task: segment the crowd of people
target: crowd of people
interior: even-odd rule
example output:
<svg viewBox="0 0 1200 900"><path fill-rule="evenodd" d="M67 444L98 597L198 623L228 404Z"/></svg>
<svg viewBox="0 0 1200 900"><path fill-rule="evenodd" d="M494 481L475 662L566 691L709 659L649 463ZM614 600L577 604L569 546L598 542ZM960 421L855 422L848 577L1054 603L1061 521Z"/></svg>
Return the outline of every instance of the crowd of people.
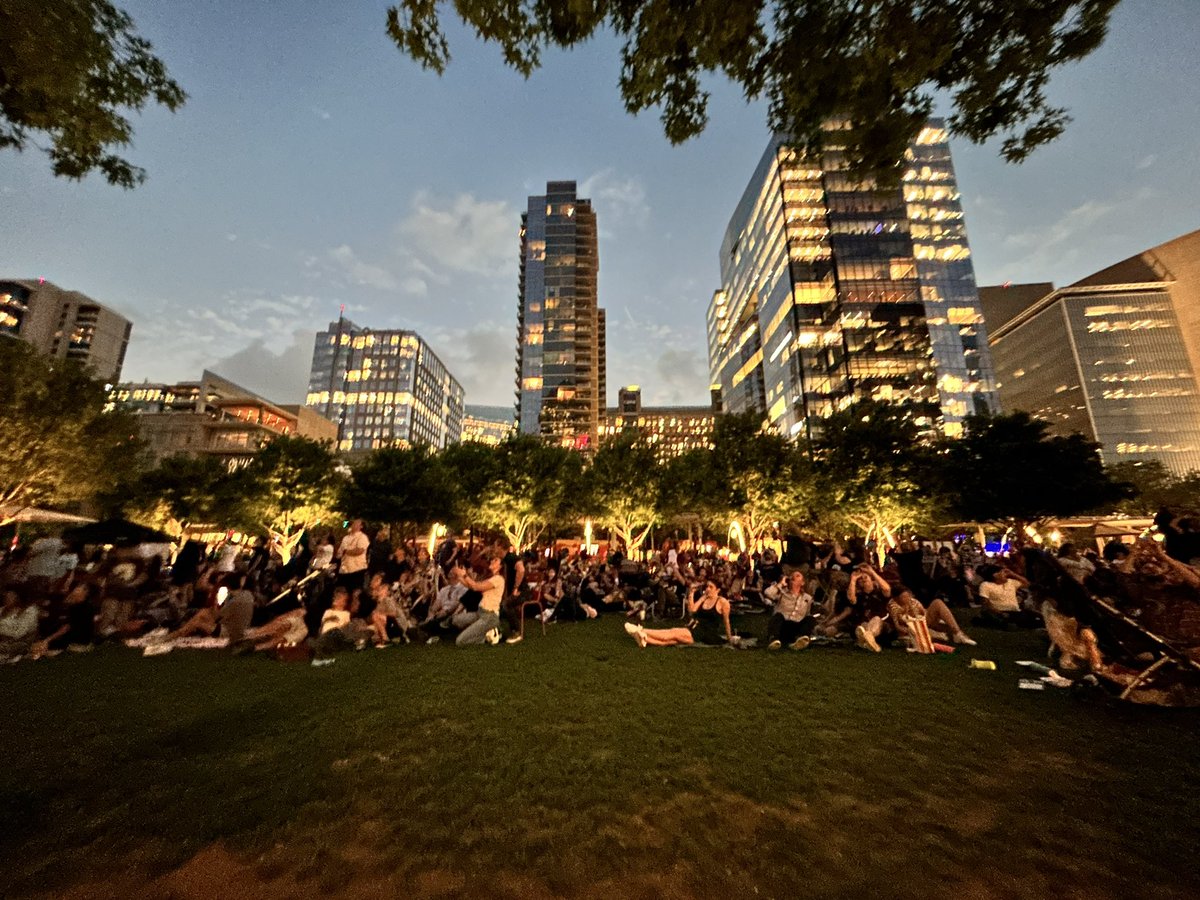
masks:
<svg viewBox="0 0 1200 900"><path fill-rule="evenodd" d="M626 632L642 647L684 645L803 650L816 643L847 643L875 653L891 646L945 650L975 643L958 621L971 609L975 625L1011 628L1040 627L1040 616L1029 598L1020 556L990 558L969 538L953 546L916 542L894 547L880 564L866 543L790 542L786 563L774 552L729 554L666 543L646 561L632 562L615 550L602 559L577 552L518 552L507 543L446 540L433 549L389 540L383 528L371 534L356 520L343 535L312 536L286 563L262 539L251 544L185 542L167 567L161 554L133 548L91 552L50 537L12 551L0 566L0 659L38 658L118 639L153 655L178 647L230 647L237 651L289 653L327 658L338 652L402 644L451 641L460 646L521 642L527 623L579 622L610 615L624 616ZM1058 550L1059 563L1080 581L1124 551L1083 554L1067 543Z"/></svg>

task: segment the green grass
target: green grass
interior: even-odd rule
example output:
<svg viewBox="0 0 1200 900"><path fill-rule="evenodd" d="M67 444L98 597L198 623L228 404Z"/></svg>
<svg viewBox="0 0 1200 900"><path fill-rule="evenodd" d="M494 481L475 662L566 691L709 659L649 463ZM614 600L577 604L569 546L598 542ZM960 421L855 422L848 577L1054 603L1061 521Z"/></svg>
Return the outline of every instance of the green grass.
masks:
<svg viewBox="0 0 1200 900"><path fill-rule="evenodd" d="M535 631L516 647L409 647L344 655L326 669L191 650L146 660L120 647L1 669L0 895L147 896L492 896L687 897L691 896L1188 897L1200 892L1194 849L1200 845L1198 713L1126 707L1058 692L1019 692L1013 659L1041 656L1036 636L978 632L982 646L947 658L815 648L800 654L691 649L637 649L614 619ZM968 670L969 656L998 660L997 672Z"/></svg>

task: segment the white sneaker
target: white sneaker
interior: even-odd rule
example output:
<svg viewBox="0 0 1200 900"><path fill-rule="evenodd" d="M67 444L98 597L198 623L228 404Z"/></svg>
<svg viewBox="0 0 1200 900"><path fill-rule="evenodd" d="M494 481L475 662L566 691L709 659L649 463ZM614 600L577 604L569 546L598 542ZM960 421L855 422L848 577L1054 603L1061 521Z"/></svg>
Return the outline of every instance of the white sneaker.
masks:
<svg viewBox="0 0 1200 900"><path fill-rule="evenodd" d="M860 625L856 629L855 633L858 646L876 653L882 652L873 635L868 631L864 625Z"/></svg>
<svg viewBox="0 0 1200 900"><path fill-rule="evenodd" d="M957 645L977 646L977 642L963 632L960 632L952 636L953 643Z"/></svg>
<svg viewBox="0 0 1200 900"><path fill-rule="evenodd" d="M523 634L519 633L514 634L509 636L505 641L506 644L515 644L521 642L523 639Z"/></svg>
<svg viewBox="0 0 1200 900"><path fill-rule="evenodd" d="M801 636L794 641L790 646L790 649L795 650L802 650L808 647L811 641L811 638L807 636Z"/></svg>
<svg viewBox="0 0 1200 900"><path fill-rule="evenodd" d="M494 628L485 633L484 639L487 643L493 645L499 644L500 640L500 633L498 628Z"/></svg>
<svg viewBox="0 0 1200 900"><path fill-rule="evenodd" d="M779 650L782 646L781 641L777 640L772 640L767 647L768 650Z"/></svg>
<svg viewBox="0 0 1200 900"><path fill-rule="evenodd" d="M630 635L635 635L640 631L640 626L633 622L624 622L624 630Z"/></svg>

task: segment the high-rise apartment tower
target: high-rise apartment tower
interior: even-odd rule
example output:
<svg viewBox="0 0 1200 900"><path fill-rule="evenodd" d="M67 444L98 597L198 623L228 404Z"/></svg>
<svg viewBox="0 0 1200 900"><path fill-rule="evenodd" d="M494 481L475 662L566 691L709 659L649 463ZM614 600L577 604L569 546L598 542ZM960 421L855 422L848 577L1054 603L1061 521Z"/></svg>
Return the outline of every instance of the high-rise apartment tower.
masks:
<svg viewBox="0 0 1200 900"><path fill-rule="evenodd" d="M964 416L995 407L994 379L945 127L933 119L909 146L900 185L886 190L850 176L838 141L839 123L830 123L820 158L802 156L778 137L771 140L728 226L720 252L722 287L715 293L707 315L710 374L725 412L760 411L783 435L814 434L825 417L860 398L910 403L919 424L954 436L961 433Z"/></svg>
<svg viewBox="0 0 1200 900"><path fill-rule="evenodd" d="M539 434L558 443L582 449L596 444L600 417L606 406L605 317L597 302L598 253L596 215L589 200L577 198L574 181L548 182L545 196L531 196L521 221L516 376L516 420L520 434Z"/></svg>

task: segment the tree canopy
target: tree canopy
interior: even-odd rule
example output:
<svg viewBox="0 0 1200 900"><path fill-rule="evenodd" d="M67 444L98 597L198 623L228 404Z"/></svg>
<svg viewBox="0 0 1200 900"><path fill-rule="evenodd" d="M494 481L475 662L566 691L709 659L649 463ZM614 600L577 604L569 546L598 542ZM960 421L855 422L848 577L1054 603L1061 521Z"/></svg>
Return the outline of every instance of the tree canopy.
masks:
<svg viewBox="0 0 1200 900"><path fill-rule="evenodd" d="M1051 70L1086 56L1102 43L1116 0L800 0L698 0L686 4L668 0L572 3L499 0L456 0L451 8L483 41L498 44L507 64L528 78L539 66L547 48L570 48L607 29L623 40L619 91L630 114L659 107L664 130L672 144L698 135L707 126L709 93L703 82L712 75L723 75L740 87L748 100L766 99L770 128L789 136L799 150L820 152L825 124L835 119L850 124L838 136L853 167L892 179L907 146L933 112L935 93L950 96L950 131L979 143L1000 135L1002 156L1016 163L1061 133L1070 119L1066 111L1049 103L1045 91ZM387 11L387 32L400 49L424 67L443 73L452 56L439 16L446 5L435 0L404 0Z"/></svg>
<svg viewBox="0 0 1200 900"><path fill-rule="evenodd" d="M0 338L0 506L23 506L41 504L61 504L88 499L113 487L122 473L138 465L142 446L133 417L122 411L103 412L107 396L105 387L76 362L43 356L23 341Z"/></svg>
<svg viewBox="0 0 1200 900"><path fill-rule="evenodd" d="M151 101L174 112L185 102L186 94L170 76L149 42L137 33L131 16L105 0L0 0L0 148L23 150L32 145L48 154L55 175L76 179L98 170L110 183L130 189L145 180L145 172L119 154L132 140L134 130L126 112L142 110ZM49 147L39 143L39 138L49 138Z"/></svg>
<svg viewBox="0 0 1200 900"><path fill-rule="evenodd" d="M956 516L963 521L1008 521L1028 523L1051 517L1075 515L1104 505L1113 505L1132 494L1131 486L1117 482L1104 470L1098 444L1077 433L1066 437L1049 434L1049 425L1022 412L1001 415L968 417L963 437L947 443L946 453L938 468Z"/></svg>

